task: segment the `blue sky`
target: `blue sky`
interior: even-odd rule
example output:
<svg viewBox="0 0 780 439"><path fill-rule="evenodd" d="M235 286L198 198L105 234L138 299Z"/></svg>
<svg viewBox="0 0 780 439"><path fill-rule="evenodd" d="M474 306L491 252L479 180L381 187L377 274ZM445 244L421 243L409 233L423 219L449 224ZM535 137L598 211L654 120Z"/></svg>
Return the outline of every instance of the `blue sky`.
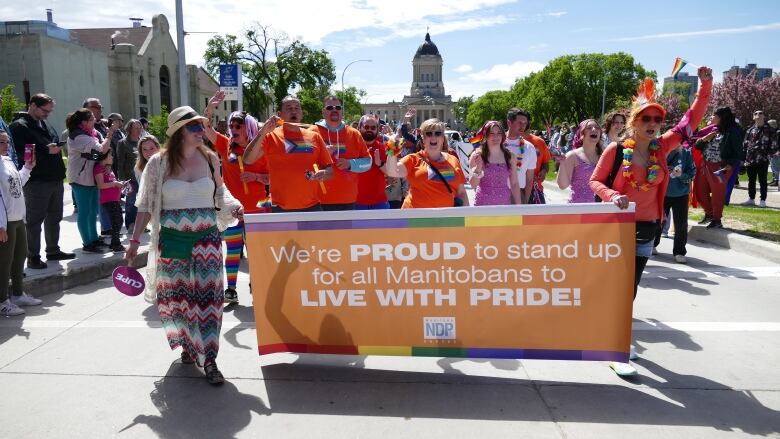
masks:
<svg viewBox="0 0 780 439"><path fill-rule="evenodd" d="M412 56L423 40L427 26L444 59L444 80L447 93L456 98L466 95L479 95L489 90L507 88L518 78L540 69L550 60L560 55L587 52L627 52L648 69L656 70L660 79L669 74L675 57L679 55L693 64L713 66L717 81L731 65L749 62L780 71L780 19L773 2L748 0L625 2L606 1L440 0L353 0L312 1L250 0L220 4L211 0L184 0L184 29L191 31L210 31L235 34L257 21L301 39L314 48L327 50L335 61L338 82L344 67L355 59L372 59L371 63L362 62L351 65L345 75L345 83L367 90L367 102L384 102L402 97L410 89ZM5 3L0 9L0 17L6 20L45 19L45 7L53 8L56 23L65 28L100 27L128 27L131 14L143 17L148 26L154 13L165 13L175 30L174 2L170 0L101 1L89 0L43 0L32 6ZM202 64L202 54L209 35L193 34L186 39L188 63ZM689 66L684 70L695 75L695 69Z"/></svg>

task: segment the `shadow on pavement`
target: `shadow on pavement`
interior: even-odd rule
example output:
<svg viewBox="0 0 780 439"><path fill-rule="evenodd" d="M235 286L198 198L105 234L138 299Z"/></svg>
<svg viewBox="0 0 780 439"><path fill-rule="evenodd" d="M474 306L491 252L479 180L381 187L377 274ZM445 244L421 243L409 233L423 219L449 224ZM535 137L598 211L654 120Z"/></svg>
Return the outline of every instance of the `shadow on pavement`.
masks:
<svg viewBox="0 0 780 439"><path fill-rule="evenodd" d="M651 330L633 330L632 337L637 353L641 356L647 349L642 344L670 343L677 349L691 351L695 352L702 351L703 347L694 341L690 334L684 331L673 329L659 320L651 318L647 320L655 325L655 328ZM641 320L634 319L633 322L641 322Z"/></svg>
<svg viewBox="0 0 780 439"><path fill-rule="evenodd" d="M191 438L195 437L232 438L249 425L253 413L267 416L271 413L260 397L242 393L228 380L219 388L209 385L203 377L188 377L176 376L183 366L177 361L171 364L165 376L154 383L155 387L150 394L151 401L159 411L160 415L137 415L129 425L122 428L119 433L130 429L139 424L147 425L159 438Z"/></svg>
<svg viewBox="0 0 780 439"><path fill-rule="evenodd" d="M638 386L612 385L546 381L534 381L449 374L369 370L358 367L336 367L313 364L303 356L296 363L265 366L263 370L269 405L274 413L422 418L524 421L548 422L552 418L557 421L585 423L698 426L707 426L724 431L736 431L764 435L780 432L780 412L766 408L748 391L741 391L701 377L677 374L650 361L642 360L638 363L663 381L641 376L634 381ZM657 392L663 397L652 396Z"/></svg>

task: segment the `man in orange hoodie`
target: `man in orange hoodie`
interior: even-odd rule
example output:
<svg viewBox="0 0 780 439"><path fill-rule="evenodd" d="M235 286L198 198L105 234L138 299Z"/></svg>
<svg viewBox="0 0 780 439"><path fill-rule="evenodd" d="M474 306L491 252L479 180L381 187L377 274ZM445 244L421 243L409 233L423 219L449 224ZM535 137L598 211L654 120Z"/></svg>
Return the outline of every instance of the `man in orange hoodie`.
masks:
<svg viewBox="0 0 780 439"><path fill-rule="evenodd" d="M323 119L317 122L310 129L322 137L334 163L333 177L324 183L325 190L319 189L319 198L323 210L328 211L354 210L358 192L358 174L368 171L371 167L371 161L366 144L360 132L356 129L343 123L343 106L341 100L335 96L329 96L324 99Z"/></svg>

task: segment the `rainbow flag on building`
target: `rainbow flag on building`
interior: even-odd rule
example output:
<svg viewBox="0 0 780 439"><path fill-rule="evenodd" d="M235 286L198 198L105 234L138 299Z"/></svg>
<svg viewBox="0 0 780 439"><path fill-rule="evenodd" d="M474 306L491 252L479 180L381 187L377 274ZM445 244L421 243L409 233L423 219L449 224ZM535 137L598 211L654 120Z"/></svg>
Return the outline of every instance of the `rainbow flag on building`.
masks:
<svg viewBox="0 0 780 439"><path fill-rule="evenodd" d="M687 65L687 61L686 61L679 57L677 57L674 64L673 69L671 74L674 79L676 79L679 72Z"/></svg>

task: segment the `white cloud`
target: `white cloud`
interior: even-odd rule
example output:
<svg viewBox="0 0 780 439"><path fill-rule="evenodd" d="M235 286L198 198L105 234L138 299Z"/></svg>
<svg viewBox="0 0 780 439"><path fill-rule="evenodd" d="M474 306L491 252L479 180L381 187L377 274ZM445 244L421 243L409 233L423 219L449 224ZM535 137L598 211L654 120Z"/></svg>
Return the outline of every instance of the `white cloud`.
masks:
<svg viewBox="0 0 780 439"><path fill-rule="evenodd" d="M454 72L461 73L467 73L472 71L473 67L472 66L467 64L463 64L453 69Z"/></svg>
<svg viewBox="0 0 780 439"><path fill-rule="evenodd" d="M616 38L608 41L618 42L663 39L695 37L704 36L721 35L745 33L756 32L771 30L780 29L780 21L763 25L754 25L737 28L727 28L698 31L670 33L662 33L633 37Z"/></svg>
<svg viewBox="0 0 780 439"><path fill-rule="evenodd" d="M533 72L543 69L545 65L539 62L533 61L518 61L511 64L497 64L487 69L467 74L464 78L471 81L497 84L501 84L501 88L512 85L518 79L524 77ZM494 87L488 89L498 88L500 87Z"/></svg>
<svg viewBox="0 0 780 439"><path fill-rule="evenodd" d="M545 14L546 16L555 17L557 18L565 15L569 12L565 11L557 11L555 12L550 12Z"/></svg>

